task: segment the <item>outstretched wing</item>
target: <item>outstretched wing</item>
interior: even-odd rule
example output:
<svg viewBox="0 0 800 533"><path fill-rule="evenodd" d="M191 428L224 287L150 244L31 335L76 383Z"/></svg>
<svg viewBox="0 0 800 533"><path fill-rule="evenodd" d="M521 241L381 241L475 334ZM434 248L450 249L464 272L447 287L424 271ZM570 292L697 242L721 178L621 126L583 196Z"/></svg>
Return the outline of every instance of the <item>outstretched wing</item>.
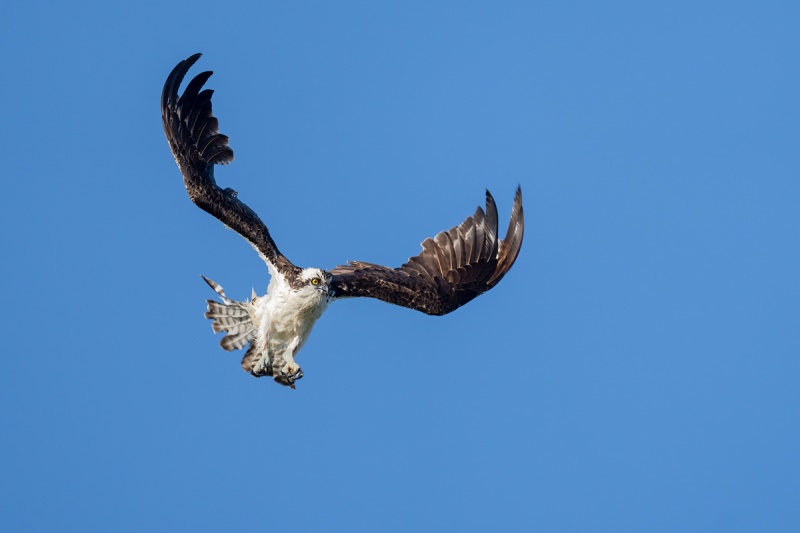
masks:
<svg viewBox="0 0 800 533"><path fill-rule="evenodd" d="M331 270L333 295L337 298L352 297L371 297L433 315L444 315L454 310L495 286L513 265L519 253L523 239L524 223L521 190L518 186L505 239L498 240L497 208L490 192L486 190L486 212L479 206L475 213L458 226L427 239L422 244L423 251L400 267L394 269L379 265L355 261Z"/></svg>
<svg viewBox="0 0 800 533"><path fill-rule="evenodd" d="M201 73L189 82L182 96L178 95L179 87L188 71L202 54L198 53L179 63L168 76L162 92L161 103L163 128L173 155L183 175L186 188L191 200L202 209L209 213L242 236L258 251L262 258L283 274L293 279L299 271L278 249L271 237L266 226L250 208L237 198L237 193L231 189L221 189L214 180L214 165L224 165L230 163L234 158L232 149L228 146L228 136L219 133L217 118L213 117L211 99L213 91L209 89L200 90L211 75L211 71Z"/></svg>

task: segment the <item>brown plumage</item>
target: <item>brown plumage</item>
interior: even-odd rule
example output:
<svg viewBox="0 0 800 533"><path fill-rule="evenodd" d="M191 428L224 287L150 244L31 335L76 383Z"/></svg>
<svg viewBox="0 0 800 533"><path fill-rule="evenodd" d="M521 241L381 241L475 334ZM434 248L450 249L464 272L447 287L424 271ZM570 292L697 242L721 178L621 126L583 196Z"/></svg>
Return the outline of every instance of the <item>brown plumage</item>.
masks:
<svg viewBox="0 0 800 533"><path fill-rule="evenodd" d="M417 310L432 315L443 315L454 310L495 286L513 265L520 251L524 232L524 219L521 190L518 186L505 240L498 240L496 205L490 192L486 190L486 211L479 207L473 215L457 226L422 242L423 251L398 268L392 269L384 266L356 261L332 269L334 297L367 296Z"/></svg>

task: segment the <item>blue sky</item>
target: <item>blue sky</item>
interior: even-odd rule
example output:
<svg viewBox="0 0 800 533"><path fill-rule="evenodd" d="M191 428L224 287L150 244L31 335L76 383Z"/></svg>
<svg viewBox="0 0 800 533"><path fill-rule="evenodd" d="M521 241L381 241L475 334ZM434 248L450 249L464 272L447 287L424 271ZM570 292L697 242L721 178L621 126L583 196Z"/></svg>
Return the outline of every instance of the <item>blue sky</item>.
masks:
<svg viewBox="0 0 800 533"><path fill-rule="evenodd" d="M0 528L9 531L797 531L800 527L800 281L800 128L800 6L795 2L394 2L194 2L16 4L5 6L2 26L4 189L1 223L4 349L0 364ZM264 218L283 252L298 265L330 268L351 258L397 266L419 250L420 241L463 220L491 189L505 221L517 183L523 188L527 229L518 263L494 290L440 319L369 300L338 302L327 311L298 359L306 374L295 392L241 372L238 354L223 353L202 312L211 293L199 274L215 279L236 299L267 288L267 269L243 240L189 202L161 130L158 101L164 79L176 63L197 51L205 54L192 73L214 69L215 111L237 159L216 175Z"/></svg>

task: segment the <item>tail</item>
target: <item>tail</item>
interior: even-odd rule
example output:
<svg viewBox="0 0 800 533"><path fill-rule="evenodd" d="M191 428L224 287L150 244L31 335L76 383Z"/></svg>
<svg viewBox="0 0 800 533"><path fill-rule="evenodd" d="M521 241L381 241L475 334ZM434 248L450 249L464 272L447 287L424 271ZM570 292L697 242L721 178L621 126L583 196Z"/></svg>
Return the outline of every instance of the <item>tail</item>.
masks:
<svg viewBox="0 0 800 533"><path fill-rule="evenodd" d="M215 333L222 331L227 333L220 342L220 346L227 351L242 348L253 340L256 334L256 328L248 309L249 303L232 300L226 297L223 288L212 280L201 276L222 299L223 303L207 299L208 306L205 317L213 320L212 328Z"/></svg>

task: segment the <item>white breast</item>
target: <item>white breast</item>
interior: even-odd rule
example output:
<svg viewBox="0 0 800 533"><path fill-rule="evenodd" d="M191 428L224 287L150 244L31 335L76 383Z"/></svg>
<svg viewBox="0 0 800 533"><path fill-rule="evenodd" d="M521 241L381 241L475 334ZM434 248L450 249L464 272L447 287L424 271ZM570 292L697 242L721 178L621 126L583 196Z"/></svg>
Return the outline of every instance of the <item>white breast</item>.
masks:
<svg viewBox="0 0 800 533"><path fill-rule="evenodd" d="M297 291L292 290L291 286L280 273L275 272L271 279L266 297L258 299L256 306L256 318L259 328L258 340L266 346L271 359L282 357L288 362L300 349L311 332L314 324L328 306L328 300L321 292L310 286L305 287Z"/></svg>

